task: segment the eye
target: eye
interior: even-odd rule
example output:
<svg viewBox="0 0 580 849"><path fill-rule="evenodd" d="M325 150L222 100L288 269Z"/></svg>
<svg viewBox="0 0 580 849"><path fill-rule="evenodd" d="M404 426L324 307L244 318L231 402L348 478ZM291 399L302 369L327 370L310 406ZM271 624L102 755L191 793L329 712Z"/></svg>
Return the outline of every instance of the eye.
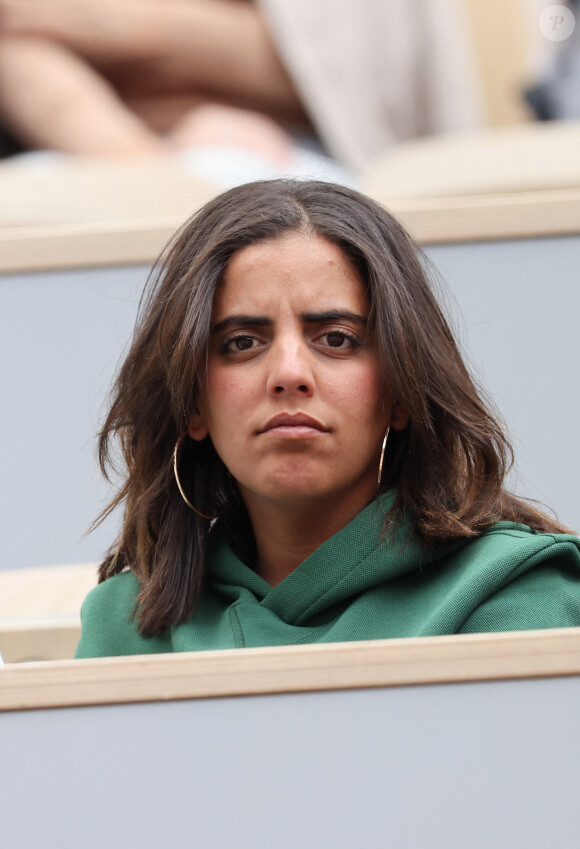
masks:
<svg viewBox="0 0 580 849"><path fill-rule="evenodd" d="M225 340L220 347L220 353L231 353L242 352L250 350L254 347L254 342L258 341L254 337L240 334Z"/></svg>
<svg viewBox="0 0 580 849"><path fill-rule="evenodd" d="M341 350L345 350L358 348L362 346L362 342L355 336L339 331L328 331L319 338L326 338L328 346L334 348Z"/></svg>

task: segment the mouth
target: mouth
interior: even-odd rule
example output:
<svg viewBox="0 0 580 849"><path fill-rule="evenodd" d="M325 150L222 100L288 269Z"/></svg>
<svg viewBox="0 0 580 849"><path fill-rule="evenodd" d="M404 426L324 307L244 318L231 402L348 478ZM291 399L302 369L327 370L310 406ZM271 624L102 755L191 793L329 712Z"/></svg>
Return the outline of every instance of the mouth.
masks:
<svg viewBox="0 0 580 849"><path fill-rule="evenodd" d="M275 416L267 422L265 426L259 432L259 434L267 434L284 438L309 438L318 437L329 431L316 419L301 413L292 414L282 413Z"/></svg>

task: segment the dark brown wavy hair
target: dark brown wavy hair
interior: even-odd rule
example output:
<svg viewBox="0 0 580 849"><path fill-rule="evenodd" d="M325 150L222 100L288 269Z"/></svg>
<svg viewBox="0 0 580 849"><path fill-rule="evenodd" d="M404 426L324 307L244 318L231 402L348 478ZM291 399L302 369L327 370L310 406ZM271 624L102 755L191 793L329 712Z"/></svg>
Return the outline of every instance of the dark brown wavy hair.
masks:
<svg viewBox="0 0 580 849"><path fill-rule="evenodd" d="M106 477L115 466L115 446L119 441L122 453L122 486L96 523L122 504L125 518L119 538L99 569L101 581L130 566L142 584L137 607L140 631L150 636L191 617L202 591L211 524L188 508L180 495L172 472L172 453L195 408L207 354L213 300L231 257L244 247L294 231L317 235L337 245L352 262L367 290L371 306L369 323L390 393L409 414L409 426L402 433L390 431L382 490L397 487L396 505L386 518L386 527L411 518L415 533L427 544L478 535L499 519L524 523L540 531L566 532L566 528L505 490L502 483L512 463L512 451L505 434L467 370L429 282L429 263L402 227L381 205L346 187L325 183L275 180L242 185L216 197L188 220L161 255L143 295L132 343L114 385L111 407L99 437L99 460ZM235 551L251 566L256 554L252 528L238 489L208 437L200 443L185 438L180 458L180 478L190 500L201 512L219 517Z"/></svg>

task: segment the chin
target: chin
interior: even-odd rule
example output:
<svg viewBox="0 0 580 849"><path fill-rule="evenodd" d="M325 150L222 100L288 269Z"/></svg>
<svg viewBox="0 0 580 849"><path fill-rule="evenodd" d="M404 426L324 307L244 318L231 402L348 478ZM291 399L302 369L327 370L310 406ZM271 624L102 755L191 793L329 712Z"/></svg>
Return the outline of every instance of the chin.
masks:
<svg viewBox="0 0 580 849"><path fill-rule="evenodd" d="M275 501L288 501L323 498L331 494L334 488L332 482L325 480L319 470L303 469L280 469L270 472L259 481L254 481L254 485L249 487L262 497Z"/></svg>
<svg viewBox="0 0 580 849"><path fill-rule="evenodd" d="M305 462L303 457L301 462L281 462L258 465L247 475L234 475L242 489L253 493L260 498L275 503L292 503L341 498L348 494L353 495L355 491L368 488L362 485L362 476L354 473L350 476L343 474L339 476L334 475L338 470L333 464L327 461ZM374 492L374 468L369 486Z"/></svg>
<svg viewBox="0 0 580 849"><path fill-rule="evenodd" d="M329 491L320 487L320 482L310 481L296 481L292 482L286 481L281 481L276 483L272 482L261 487L261 493L264 497L274 501L284 501L307 500L322 498L328 495Z"/></svg>

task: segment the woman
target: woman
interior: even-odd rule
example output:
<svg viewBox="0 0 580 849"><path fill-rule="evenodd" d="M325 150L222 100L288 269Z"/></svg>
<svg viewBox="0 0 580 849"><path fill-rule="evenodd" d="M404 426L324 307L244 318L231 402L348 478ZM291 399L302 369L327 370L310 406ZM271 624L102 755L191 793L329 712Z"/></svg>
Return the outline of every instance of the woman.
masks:
<svg viewBox="0 0 580 849"><path fill-rule="evenodd" d="M113 436L120 439L126 471L123 486L105 514L124 503L125 516L120 538L100 569L101 582L85 600L79 657L580 625L580 544L560 524L504 490L503 481L510 462L510 446L473 384L431 290L421 254L399 224L380 205L347 188L326 183L273 181L244 185L215 198L187 222L167 250L144 298L132 346L119 374L99 445L103 470L110 464Z"/></svg>

